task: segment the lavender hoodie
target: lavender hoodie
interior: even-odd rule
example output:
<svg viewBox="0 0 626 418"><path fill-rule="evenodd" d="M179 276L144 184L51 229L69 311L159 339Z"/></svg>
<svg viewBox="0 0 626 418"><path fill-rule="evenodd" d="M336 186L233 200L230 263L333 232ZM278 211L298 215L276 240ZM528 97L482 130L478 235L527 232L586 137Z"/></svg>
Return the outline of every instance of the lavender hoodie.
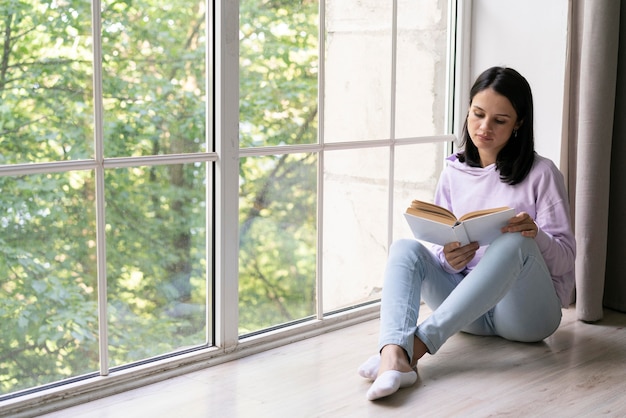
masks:
<svg viewBox="0 0 626 418"><path fill-rule="evenodd" d="M569 306L575 282L575 239L571 229L569 205L563 177L553 162L548 159L535 154L535 160L530 172L522 182L513 186L502 182L494 163L484 168L472 167L460 162L454 154L446 159L447 165L442 172L435 195L435 203L447 208L459 216L471 211L504 206L513 207L517 212L527 212L535 221L539 229L535 239L551 274L554 286L563 306ZM448 272L457 272L446 261L441 247L436 245L433 249ZM487 247L481 247L472 261L466 266L465 273L469 272L479 261Z"/></svg>

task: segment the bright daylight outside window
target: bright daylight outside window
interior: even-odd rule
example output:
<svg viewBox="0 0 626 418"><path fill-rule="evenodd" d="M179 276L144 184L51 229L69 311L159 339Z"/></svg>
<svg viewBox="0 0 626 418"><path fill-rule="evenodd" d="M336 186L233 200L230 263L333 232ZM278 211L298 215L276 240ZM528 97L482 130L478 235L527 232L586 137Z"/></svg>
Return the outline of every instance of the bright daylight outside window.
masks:
<svg viewBox="0 0 626 418"><path fill-rule="evenodd" d="M220 169L212 132L213 81L207 63L213 43L212 0L132 0L0 0L0 329L0 401L54 386L128 368L212 345L212 318L213 284L213 221L213 172ZM395 238L410 235L401 215L412 198L431 199L447 148L451 0L326 0L239 0L239 45L239 179L223 182L239 193L239 322L221 317L220 325L244 337L288 324L326 315L378 300L388 245ZM234 56L231 42L222 42L222 56Z"/></svg>
<svg viewBox="0 0 626 418"><path fill-rule="evenodd" d="M92 2L88 0L3 0L0 12L0 232L0 396L78 378L207 343L207 273L211 259L207 241L207 190L210 186L206 115L206 2L194 0L139 0L131 2L103 1L100 8L102 49L92 36ZM94 79L94 47L102 56L102 96ZM99 296L106 288L107 294L105 317L99 318ZM97 211L101 210L105 221L99 231ZM104 159L103 170L95 162ZM103 129L98 133L98 117Z"/></svg>
<svg viewBox="0 0 626 418"><path fill-rule="evenodd" d="M449 0L399 0L394 14L394 2L328 0L321 5L315 0L241 0L240 11L240 166L239 334L243 335L379 300L382 274L390 238L410 235L400 215L413 198L431 199L447 148L444 135L449 133L447 113L449 33ZM393 200L393 214L388 211ZM317 304L321 297L321 313Z"/></svg>

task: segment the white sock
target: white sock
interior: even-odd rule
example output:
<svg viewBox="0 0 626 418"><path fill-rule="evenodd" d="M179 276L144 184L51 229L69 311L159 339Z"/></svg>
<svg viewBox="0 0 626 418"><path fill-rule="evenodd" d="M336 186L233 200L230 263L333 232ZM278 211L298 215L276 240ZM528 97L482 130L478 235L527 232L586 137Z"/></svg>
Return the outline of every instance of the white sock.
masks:
<svg viewBox="0 0 626 418"><path fill-rule="evenodd" d="M380 353L372 356L358 367L358 374L362 377L372 381L374 381L377 377L380 364Z"/></svg>
<svg viewBox="0 0 626 418"><path fill-rule="evenodd" d="M417 373L413 371L409 372L402 372L394 370L388 370L380 375L374 382L367 393L367 400L374 400L391 395L396 392L401 388L407 387L413 385L417 379Z"/></svg>

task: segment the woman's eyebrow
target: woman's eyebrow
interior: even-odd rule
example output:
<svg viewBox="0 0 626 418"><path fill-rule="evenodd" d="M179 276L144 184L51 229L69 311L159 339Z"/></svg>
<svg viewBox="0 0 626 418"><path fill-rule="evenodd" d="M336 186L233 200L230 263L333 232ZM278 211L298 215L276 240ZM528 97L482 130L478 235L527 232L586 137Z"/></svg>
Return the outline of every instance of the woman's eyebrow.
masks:
<svg viewBox="0 0 626 418"><path fill-rule="evenodd" d="M511 118L512 117L508 114L504 113L500 114L496 114L495 116ZM483 112L485 112L486 111L479 106L477 105L472 105L472 107L477 109Z"/></svg>

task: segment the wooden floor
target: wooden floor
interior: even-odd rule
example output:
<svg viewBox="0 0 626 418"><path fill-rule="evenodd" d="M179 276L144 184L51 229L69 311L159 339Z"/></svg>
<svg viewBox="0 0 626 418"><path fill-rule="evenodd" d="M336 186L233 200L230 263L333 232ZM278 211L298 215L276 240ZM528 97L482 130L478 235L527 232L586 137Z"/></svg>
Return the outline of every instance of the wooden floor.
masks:
<svg viewBox="0 0 626 418"><path fill-rule="evenodd" d="M47 415L45 417L277 417L485 417L489 416L526 417L626 417L626 314L607 310L602 321L594 325L576 321L574 308L564 311L563 321L558 331L543 343L530 344L514 343L493 337L479 337L463 334L453 336L436 355L423 357L419 365L419 380L413 387L401 390L393 396L374 402L367 401L365 395L370 383L356 375L358 365L376 351L378 321L372 321L180 377Z"/></svg>

